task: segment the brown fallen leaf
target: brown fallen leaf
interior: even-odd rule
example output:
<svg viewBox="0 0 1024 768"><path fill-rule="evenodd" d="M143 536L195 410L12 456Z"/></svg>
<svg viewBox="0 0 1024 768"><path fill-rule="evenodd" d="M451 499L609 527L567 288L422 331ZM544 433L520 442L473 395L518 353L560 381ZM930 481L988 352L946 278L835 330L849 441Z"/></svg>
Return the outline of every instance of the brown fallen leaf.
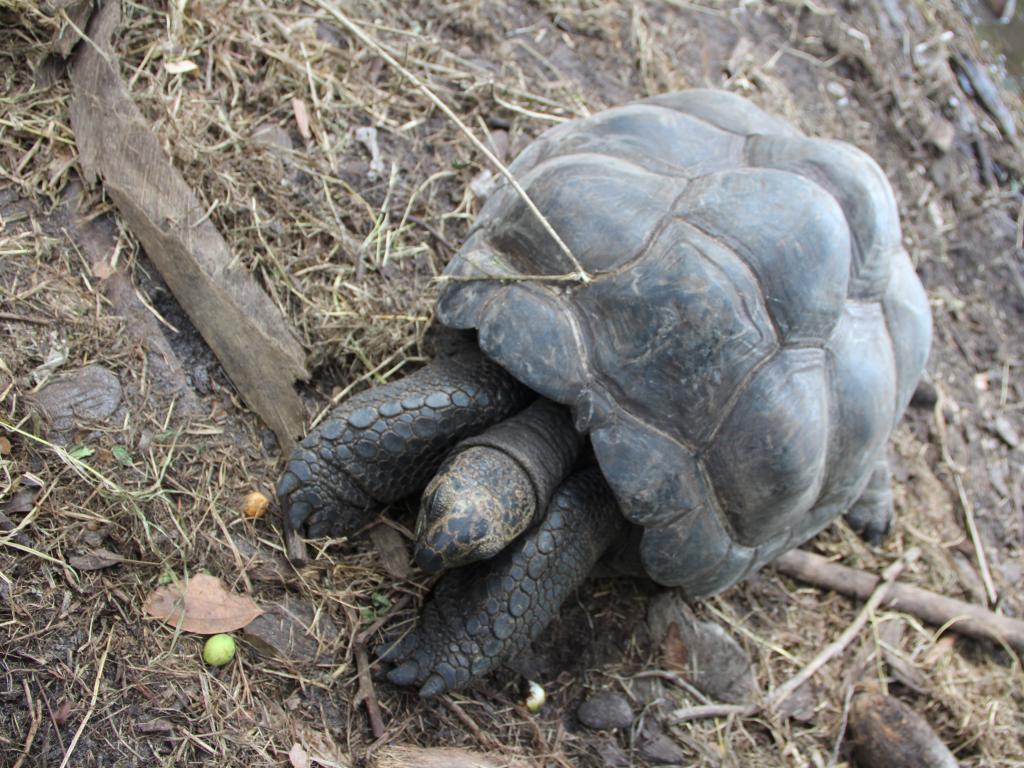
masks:
<svg viewBox="0 0 1024 768"><path fill-rule="evenodd" d="M682 637L678 623L673 622L668 625L662 648L666 664L670 669L681 670L686 670L689 662L689 653L685 641Z"/></svg>
<svg viewBox="0 0 1024 768"><path fill-rule="evenodd" d="M243 559L242 567L250 579L254 581L275 583L288 585L295 583L297 579L294 569L281 557L275 552L238 534L231 534L232 543Z"/></svg>
<svg viewBox="0 0 1024 768"><path fill-rule="evenodd" d="M68 564L77 569L87 571L101 570L123 562L127 559L118 554L102 548L94 548L81 555L73 555L68 558Z"/></svg>
<svg viewBox="0 0 1024 768"><path fill-rule="evenodd" d="M813 721L819 708L826 699L820 687L813 680L809 680L798 687L777 706L776 711L777 715L783 719L791 718L799 722L807 723Z"/></svg>
<svg viewBox="0 0 1024 768"><path fill-rule="evenodd" d="M729 703L745 703L756 699L758 691L750 657L731 635L717 623L699 620L680 595L672 590L666 590L652 600L648 608L647 624L654 642L661 646L666 665L679 671L697 688L714 699Z"/></svg>
<svg viewBox="0 0 1024 768"><path fill-rule="evenodd" d="M264 612L250 597L229 592L219 578L199 573L188 580L156 589L148 597L143 607L145 613L183 631L205 634L213 634L233 631L244 627Z"/></svg>
<svg viewBox="0 0 1024 768"><path fill-rule="evenodd" d="M9 515L16 515L27 514L32 510L35 501L43 489L42 484L32 477L26 475L19 479L14 492L10 497L0 502L0 512Z"/></svg>
<svg viewBox="0 0 1024 768"><path fill-rule="evenodd" d="M372 764L377 768L523 768L528 764L504 754L495 753L491 754L457 748L425 748L401 745L393 745L381 750Z"/></svg>
<svg viewBox="0 0 1024 768"><path fill-rule="evenodd" d="M299 598L285 594L282 600L265 604L265 612L244 627L244 635L260 654L302 663L311 663L333 659L331 644L338 642L339 630L327 615L317 614L315 607Z"/></svg>
<svg viewBox="0 0 1024 768"><path fill-rule="evenodd" d="M409 555L404 538L398 531L385 524L381 524L372 528L369 533L371 539L388 573L395 578L401 580L408 578L410 572Z"/></svg>

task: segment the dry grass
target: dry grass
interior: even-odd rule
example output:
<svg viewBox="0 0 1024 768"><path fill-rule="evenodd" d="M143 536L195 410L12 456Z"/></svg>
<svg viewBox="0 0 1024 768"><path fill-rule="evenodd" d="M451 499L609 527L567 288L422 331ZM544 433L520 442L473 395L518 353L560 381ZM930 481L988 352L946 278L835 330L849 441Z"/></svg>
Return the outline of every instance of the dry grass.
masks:
<svg viewBox="0 0 1024 768"><path fill-rule="evenodd" d="M70 765L281 765L295 740L359 760L374 742L362 709L350 706L357 689L353 639L395 604L416 605L425 581L395 582L365 541L335 545L301 573L256 565L233 537L259 543L270 563L282 551L272 520L245 520L238 510L247 491L271 488L279 457L159 282L129 231L116 230L116 257L164 323L187 373L196 381L202 410L186 419L151 373L146 349L112 311L86 258L69 237L59 206L76 172L67 80L45 62L48 43L67 22L26 2L1 1L0 52L0 399L9 452L0 443L0 499L10 499L26 475L43 485L30 511L9 515L19 528L0 537L0 765L58 765L88 713ZM942 65L940 31L955 29L959 46L982 56L949 2L911 3L922 18L909 43L930 43L910 64L897 41L879 31L874 2L842 15L813 2L643 2L424 3L403 10L384 1L339 7L446 103L481 141L509 159L547 126L638 96L685 86L719 85L746 95L812 133L851 140L877 157L896 185L907 234L934 301L938 330L932 373L952 405L950 434L938 434L933 416L917 412L898 435L901 524L882 552L872 552L841 527L818 540L818 549L876 572L913 543L926 551L906 580L949 594L970 593L969 577L952 567L950 543L959 533L955 472L962 475L981 522L1007 613L1021 614L1012 567L1020 552L1020 458L981 434L993 411L1020 422L1020 390L1012 383L979 390L976 376L994 369L1009 382L1020 363L1021 326L1010 302L989 316L976 306L991 288L968 281L957 252L989 210L1017 212L1020 161L979 109L969 107L1005 178L994 190L983 187L967 155L955 151L950 180L940 181L922 136L957 87ZM491 168L449 119L316 4L243 0L232 3L171 3L156 9L128 3L116 46L135 99L227 241L299 330L317 374L308 394L311 415L340 394L388 379L421 359L438 276L480 206L469 184ZM622 687L641 704L657 693L677 707L697 702L684 690L634 677L661 664L642 631L644 586L603 578L588 585L550 634L540 655L565 662L546 677L551 707L534 717L518 706L518 678L505 673L445 704L425 704L379 683L388 743L466 746L554 765L597 765L607 742L628 748L638 734L596 735L578 727L568 715L587 687ZM927 683L920 692L888 683L932 722L965 766L1023 766L1022 670L1011 653L947 639L911 621L898 650ZM198 641L143 619L142 600L165 575L207 571L265 601L289 591L332 619L340 632L321 638L334 661L320 666L264 659L248 647L223 671L202 666ZM702 606L749 650L765 690L784 681L843 629L858 606L766 573ZM848 658L828 665L804 698L809 717L691 722L671 729L693 765L832 766L850 684ZM66 358L59 371L99 363L119 374L124 400L114 420L80 430L66 447L39 439L31 398L50 373L40 365L60 351ZM83 573L64 564L68 555L100 546L132 560L110 569ZM87 198L96 217L111 212L100 191ZM1006 468L1007 495L990 478L996 465ZM372 157L363 132L374 128L380 158ZM857 650L878 648L874 628Z"/></svg>

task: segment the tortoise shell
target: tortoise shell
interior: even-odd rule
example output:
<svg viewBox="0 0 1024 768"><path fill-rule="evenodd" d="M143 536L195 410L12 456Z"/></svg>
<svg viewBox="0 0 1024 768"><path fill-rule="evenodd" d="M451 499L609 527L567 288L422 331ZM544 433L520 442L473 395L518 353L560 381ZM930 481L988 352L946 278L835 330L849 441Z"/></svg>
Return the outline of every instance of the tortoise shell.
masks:
<svg viewBox="0 0 1024 768"><path fill-rule="evenodd" d="M451 327L477 329L481 349L532 390L571 408L578 428L589 433L598 462L627 519L643 528L640 557L649 576L698 598L722 590L782 552L805 541L850 507L863 492L926 363L932 325L924 290L904 249L894 195L879 166L864 153L846 143L809 138L734 94L698 89L658 96L559 125L542 134L509 168L591 278L588 282L568 279L575 266L508 183L487 200L463 247L449 266L437 307L440 320Z"/></svg>

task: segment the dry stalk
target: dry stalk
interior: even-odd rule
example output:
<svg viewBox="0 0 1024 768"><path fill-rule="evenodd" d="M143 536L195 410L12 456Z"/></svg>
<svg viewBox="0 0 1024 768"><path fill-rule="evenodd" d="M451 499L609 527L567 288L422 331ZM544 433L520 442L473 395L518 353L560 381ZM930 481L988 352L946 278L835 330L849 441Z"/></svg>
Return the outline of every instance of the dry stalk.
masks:
<svg viewBox="0 0 1024 768"><path fill-rule="evenodd" d="M442 99L435 94L428 86L387 52L381 44L336 8L321 0L314 0L318 6L332 16L359 40L372 49L392 67L413 84L456 125L459 130L490 163L504 176L558 247L569 260L574 270L573 274L566 276L576 282L586 284L592 279L563 240L504 163L485 145ZM485 276L479 279L494 279L491 277Z"/></svg>
<svg viewBox="0 0 1024 768"><path fill-rule="evenodd" d="M886 568L881 575L881 581L864 606L844 632L817 655L802 669L768 694L762 702L740 705L707 705L678 709L671 714L670 719L676 723L702 718L731 716L740 717L751 717L762 712L770 713L833 658L839 655L858 635L887 595L893 583L907 566L919 557L921 551L915 547L908 550L895 562Z"/></svg>
<svg viewBox="0 0 1024 768"><path fill-rule="evenodd" d="M98 664L97 671L92 689L92 693L88 709L73 737L61 762L59 768L66 768L81 736L96 707L103 673L113 637L114 632L112 628L108 633L108 639L103 653Z"/></svg>

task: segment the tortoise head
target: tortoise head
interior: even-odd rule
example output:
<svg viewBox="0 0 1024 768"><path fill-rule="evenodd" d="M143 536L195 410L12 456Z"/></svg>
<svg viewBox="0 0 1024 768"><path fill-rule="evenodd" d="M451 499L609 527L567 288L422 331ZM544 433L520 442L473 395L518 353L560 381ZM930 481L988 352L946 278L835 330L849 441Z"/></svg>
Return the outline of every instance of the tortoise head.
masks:
<svg viewBox="0 0 1024 768"><path fill-rule="evenodd" d="M415 560L420 567L431 573L493 557L528 527L536 511L536 495L529 477L515 460L501 451L485 446L472 446L450 456L423 493L416 530Z"/></svg>

